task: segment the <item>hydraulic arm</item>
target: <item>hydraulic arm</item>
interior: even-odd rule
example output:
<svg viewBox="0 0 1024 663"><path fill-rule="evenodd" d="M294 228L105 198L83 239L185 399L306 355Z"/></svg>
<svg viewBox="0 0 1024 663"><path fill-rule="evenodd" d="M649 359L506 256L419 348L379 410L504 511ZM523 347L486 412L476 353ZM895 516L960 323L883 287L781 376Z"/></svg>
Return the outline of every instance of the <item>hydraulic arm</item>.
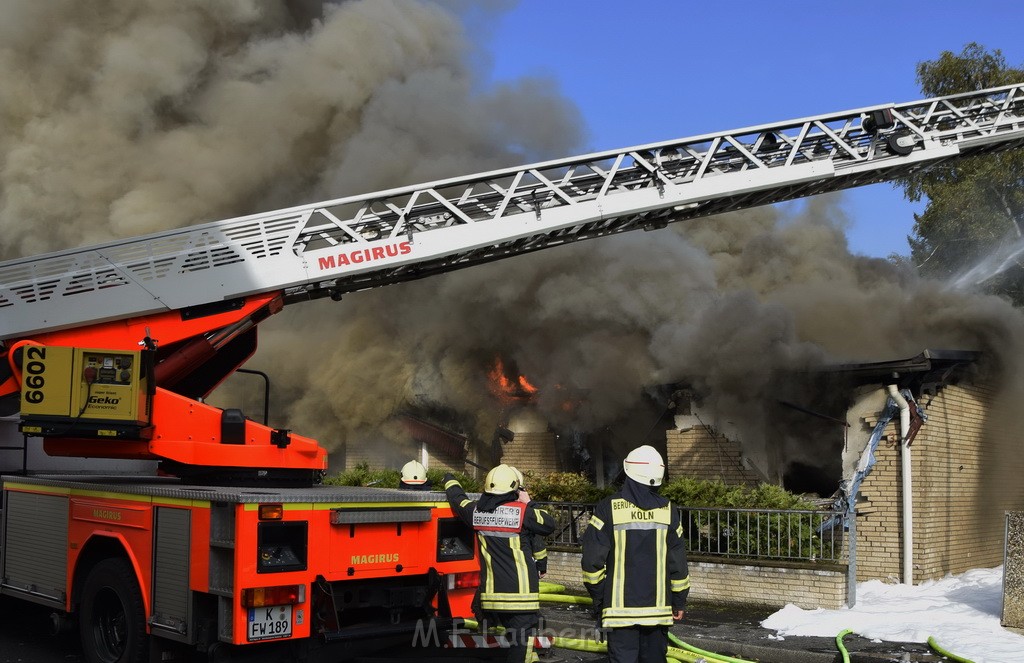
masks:
<svg viewBox="0 0 1024 663"><path fill-rule="evenodd" d="M951 160L1024 145L1024 85L1012 85L964 94L867 108L569 158L333 200L0 263L0 412L16 410L21 377L19 348L28 343L125 349L148 337L159 339L154 371L158 399L162 389L188 399L202 398L255 351L255 325L290 303L407 281L576 241L639 229L654 230L670 223L884 181ZM168 447L186 443L176 438Z"/></svg>

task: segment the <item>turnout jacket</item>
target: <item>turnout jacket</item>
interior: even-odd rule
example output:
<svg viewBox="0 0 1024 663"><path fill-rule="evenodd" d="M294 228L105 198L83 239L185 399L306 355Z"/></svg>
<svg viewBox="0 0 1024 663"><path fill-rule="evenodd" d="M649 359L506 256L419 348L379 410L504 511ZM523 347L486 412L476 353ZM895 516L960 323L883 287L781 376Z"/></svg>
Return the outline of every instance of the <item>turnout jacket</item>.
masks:
<svg viewBox="0 0 1024 663"><path fill-rule="evenodd" d="M513 492L508 500L498 505L493 511L479 510L479 501L471 500L457 480L450 476L445 478L445 492L454 513L476 531L479 547L481 573L479 598L481 611L527 612L540 610L538 569L532 557L534 550L529 540L534 536L543 537L554 531L555 522L551 516L535 506L515 500Z"/></svg>
<svg viewBox="0 0 1024 663"><path fill-rule="evenodd" d="M548 557L547 544L545 537L540 535L533 535L528 542L537 570L539 574L546 574L547 570L547 561Z"/></svg>
<svg viewBox="0 0 1024 663"><path fill-rule="evenodd" d="M584 584L594 602L595 614L604 627L651 626L670 626L673 622L673 610L684 610L690 584L685 543L679 512L667 499L659 497L655 508L642 509L627 498L631 491L623 489L598 503L582 538L582 567Z"/></svg>

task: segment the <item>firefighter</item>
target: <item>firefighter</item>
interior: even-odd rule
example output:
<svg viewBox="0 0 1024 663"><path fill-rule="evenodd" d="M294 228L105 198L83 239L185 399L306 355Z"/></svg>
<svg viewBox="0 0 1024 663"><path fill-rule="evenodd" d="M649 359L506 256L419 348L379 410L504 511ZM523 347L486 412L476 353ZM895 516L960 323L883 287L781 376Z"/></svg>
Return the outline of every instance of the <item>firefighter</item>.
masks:
<svg viewBox="0 0 1024 663"><path fill-rule="evenodd" d="M538 576L542 578L546 575L547 567L547 543L545 537L540 535L530 536L527 542L538 572ZM515 467L511 466L516 475L520 488L520 494L524 493L528 494L524 479L522 472Z"/></svg>
<svg viewBox="0 0 1024 663"><path fill-rule="evenodd" d="M401 480L399 486L400 489L427 491L431 490L431 482L427 479L426 472L426 468L419 462L415 460L411 460L402 467L401 474Z"/></svg>
<svg viewBox="0 0 1024 663"><path fill-rule="evenodd" d="M539 625L539 579L536 567L529 558L528 540L533 536L545 536L554 530L554 520L550 515L533 505L528 494L521 491L516 471L505 463L491 469L484 480L484 491L479 500L471 500L453 475L447 474L444 479L445 492L453 511L476 532L479 545L481 573L478 601L473 602L479 621L503 626L512 643L506 661L521 663L531 660L533 653L533 637Z"/></svg>
<svg viewBox="0 0 1024 663"><path fill-rule="evenodd" d="M664 477L664 462L659 452L648 444L630 451L623 463L626 478L620 490L597 504L582 539L582 565L584 584L593 600L594 616L607 639L609 659L612 663L666 661L668 626L683 619L690 582L680 514L673 504L657 492Z"/></svg>

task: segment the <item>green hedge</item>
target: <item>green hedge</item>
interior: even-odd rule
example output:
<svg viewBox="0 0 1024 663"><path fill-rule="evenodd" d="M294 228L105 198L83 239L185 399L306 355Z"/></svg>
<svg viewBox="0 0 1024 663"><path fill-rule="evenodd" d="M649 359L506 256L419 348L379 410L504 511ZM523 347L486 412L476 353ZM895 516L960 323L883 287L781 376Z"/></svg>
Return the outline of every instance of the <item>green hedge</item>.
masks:
<svg viewBox="0 0 1024 663"><path fill-rule="evenodd" d="M700 550L713 543L718 552L743 556L754 550L759 550L762 556L788 558L823 545L815 530L824 518L815 515L809 529L807 519L799 526L776 514L750 516L738 523L734 517L717 512L685 511L692 550ZM685 477L670 481L661 488L660 493L684 509L701 507L718 508L801 510L816 510L816 504L774 485L764 484L754 487L731 485L718 480L705 480ZM582 473L553 473L538 475L527 472L524 479L531 498L537 501L593 504L614 492L618 487L598 488ZM324 483L334 485L398 488L401 473L395 469L372 469L365 463L355 468L327 478ZM463 473L454 473L467 492L480 492L483 483ZM444 470L431 469L426 473L435 490L443 490ZM554 510L556 518L565 517L568 512Z"/></svg>
<svg viewBox="0 0 1024 663"><path fill-rule="evenodd" d="M749 508L768 509L815 509L814 504L775 485L763 484L753 488L727 484L719 480L707 480L685 477L670 481L661 488L660 493L680 506L693 507ZM616 487L598 488L583 473L559 473L537 474L526 472L524 477L526 486L533 500L545 502L568 502L595 503L614 492ZM331 485L354 486L374 486L397 489L400 481L400 471L396 469L374 469L364 462L355 468L326 478L323 482ZM478 492L482 490L482 482L463 473L454 473L467 492ZM427 476L435 489L442 490L445 470L428 469Z"/></svg>
<svg viewBox="0 0 1024 663"><path fill-rule="evenodd" d="M326 478L323 483L331 485L350 486L370 486L386 488L398 488L402 474L396 469L371 469L367 463L361 463L354 468ZM463 473L453 473L467 492L479 492L481 488L481 482ZM448 471L437 469L427 469L427 479L432 482L432 488L439 491L443 490L443 478Z"/></svg>
<svg viewBox="0 0 1024 663"><path fill-rule="evenodd" d="M680 478L672 481L662 487L660 493L680 506L693 507L745 508L758 509L787 509L808 510L817 508L815 504L778 486L770 484L761 484L753 488L745 486L727 484L719 480L704 480L692 478Z"/></svg>
<svg viewBox="0 0 1024 663"><path fill-rule="evenodd" d="M685 525L690 537L689 545L691 550L706 550L713 553L745 557L755 555L761 557L785 559L814 559L816 550L824 554L826 544L816 530L824 523L825 516L814 514L789 515L764 513L754 514L740 512L688 510L698 508L796 510L818 510L816 504L772 484L762 484L752 488L725 484L721 482L682 478L671 482L663 488L662 493L684 509Z"/></svg>
<svg viewBox="0 0 1024 663"><path fill-rule="evenodd" d="M731 509L816 510L816 504L774 485L764 484L754 487L730 485L718 480L705 480L687 477L673 480L663 486L659 492L682 508L691 551L704 551L740 557L755 556L785 559L806 559L815 557L812 551L823 550L823 542L816 529L824 520L823 516L806 514L791 518L786 515L692 510L698 508ZM542 502L571 502L594 503L613 492L614 488L598 489L580 474L559 473L535 477L527 475L526 482L532 498ZM552 514L559 522L559 532L569 527L581 527L580 521L574 524L565 521L571 514L567 510L553 509Z"/></svg>
<svg viewBox="0 0 1024 663"><path fill-rule="evenodd" d="M613 493L615 489L609 488L602 489L596 486L584 475L580 473L551 473L543 475L536 475L527 471L524 475L524 482L532 500L544 502L571 502L594 503Z"/></svg>

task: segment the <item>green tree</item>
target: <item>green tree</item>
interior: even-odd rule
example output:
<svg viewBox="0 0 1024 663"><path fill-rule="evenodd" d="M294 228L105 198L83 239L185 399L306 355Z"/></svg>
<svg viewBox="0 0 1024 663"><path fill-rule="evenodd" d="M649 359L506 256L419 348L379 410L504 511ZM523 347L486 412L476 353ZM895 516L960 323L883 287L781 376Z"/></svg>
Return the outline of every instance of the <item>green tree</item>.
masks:
<svg viewBox="0 0 1024 663"><path fill-rule="evenodd" d="M913 201L928 200L924 211L916 215L913 233L909 238L912 260L923 274L944 279L956 277L999 249L1024 241L1024 150L1015 150L950 162L896 181L904 190L906 197ZM1008 67L999 49L989 51L975 43L969 43L958 55L944 50L936 60L920 62L917 67L917 81L925 96L943 96L1003 85L1024 82L1024 69ZM1005 295L1018 305L1024 304L1024 258L1018 257L1006 270L984 282L983 286L987 291Z"/></svg>

